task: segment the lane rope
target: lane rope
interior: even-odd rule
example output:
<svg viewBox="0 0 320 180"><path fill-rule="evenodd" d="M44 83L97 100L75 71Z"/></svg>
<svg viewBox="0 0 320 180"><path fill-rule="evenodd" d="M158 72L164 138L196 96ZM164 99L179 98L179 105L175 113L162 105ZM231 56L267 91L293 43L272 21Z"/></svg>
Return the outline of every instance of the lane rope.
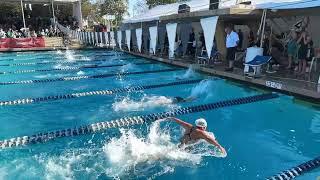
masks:
<svg viewBox="0 0 320 180"><path fill-rule="evenodd" d="M92 96L105 95L113 95L119 93L129 92L138 91L142 90L159 88L164 87L181 85L198 83L202 81L202 79L196 79L198 80L194 80L180 81L167 83L150 85L139 86L135 86L126 88L119 88L108 90L101 90L82 92L67 94L59 95L45 96L47 97L28 98L20 99L5 101L0 101L0 106L6 106L24 104L28 104L44 102L49 101L54 101L62 99L72 99L76 98ZM218 80L218 78L214 79L209 79L212 80Z"/></svg>
<svg viewBox="0 0 320 180"><path fill-rule="evenodd" d="M31 80L14 81L6 82L0 82L0 85L8 85L27 84L46 83L47 83L63 81L74 81L86 79L97 79L113 77L117 76L132 75L144 74L155 73L165 72L178 71L183 69L163 69L161 70L151 70L147 71L129 72L117 73L103 74L88 76L74 76L58 78L49 79Z"/></svg>
<svg viewBox="0 0 320 180"><path fill-rule="evenodd" d="M56 68L48 69L30 70L22 70L14 71L0 72L0 75L13 74L23 74L27 73L42 72L60 71L72 71L84 69L88 69L103 68L118 67L123 66L131 64L129 63L125 64L119 64L101 65L99 66L94 64L90 64L78 67L74 67ZM154 62L147 62L143 63L132 63L132 65L140 65L157 64Z"/></svg>
<svg viewBox="0 0 320 180"><path fill-rule="evenodd" d="M20 61L27 60L41 60L51 58L57 55L60 55L58 54L42 54L45 55L51 55L53 56L43 57L39 56L41 55L34 57L36 58L29 58L19 59L12 57L5 59L0 59L0 63L2 61L18 61L22 60ZM119 56L119 55L119 54L114 54L110 53L104 54L106 53L99 54L97 55L93 53L90 53L90 54L86 54L82 56L88 56L92 57L91 54L95 55L93 56L96 57L110 57L115 56L113 57ZM59 60L60 59L66 58L62 56L58 56ZM122 55L126 55L124 54L125 53L121 54L120 53L120 57ZM22 56L15 56L18 57L24 57Z"/></svg>
<svg viewBox="0 0 320 180"><path fill-rule="evenodd" d="M18 137L4 140L0 142L0 149L23 146L29 144L42 143L59 138L63 137L74 136L96 133L103 131L110 128L115 128L126 127L134 125L141 124L158 120L169 117L188 114L192 113L196 113L206 111L243 104L247 104L262 101L273 99L279 97L279 94L269 93L268 94L264 94L246 97L239 98L212 103L181 108L174 109L170 111L139 116L129 117L124 117L116 120L100 122L82 126L78 127L71 128L53 131L40 133L28 136Z"/></svg>
<svg viewBox="0 0 320 180"><path fill-rule="evenodd" d="M288 170L283 171L280 173L271 177L267 178L267 180L290 180L295 178L303 174L311 171L315 169L320 167L320 157L318 157L314 159L307 162L301 164Z"/></svg>
<svg viewBox="0 0 320 180"><path fill-rule="evenodd" d="M121 58L119 59L106 59L88 60L84 60L66 61L55 61L37 62L22 63L6 64L0 64L0 66L6 66L4 67L11 66L29 66L40 65L57 64L62 64L71 65L79 63L83 63L98 62L104 62L112 60L129 60L140 59L138 58Z"/></svg>

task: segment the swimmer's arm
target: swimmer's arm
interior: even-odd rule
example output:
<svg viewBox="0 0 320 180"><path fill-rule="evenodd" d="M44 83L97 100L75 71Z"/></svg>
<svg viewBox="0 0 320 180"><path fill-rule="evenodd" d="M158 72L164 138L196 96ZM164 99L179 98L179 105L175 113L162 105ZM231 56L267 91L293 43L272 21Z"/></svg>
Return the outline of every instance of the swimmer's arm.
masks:
<svg viewBox="0 0 320 180"><path fill-rule="evenodd" d="M190 124L184 121L174 117L171 117L166 119L171 119L175 121L175 122L179 124L185 128L192 128L192 124Z"/></svg>
<svg viewBox="0 0 320 180"><path fill-rule="evenodd" d="M218 143L219 142L210 136L211 135L206 134L205 136L204 134L204 139L209 143L217 147L221 150L222 153L226 154L226 152L224 148Z"/></svg>
<svg viewBox="0 0 320 180"><path fill-rule="evenodd" d="M195 100L196 99L198 98L196 97L190 96L184 99L185 102L191 102Z"/></svg>

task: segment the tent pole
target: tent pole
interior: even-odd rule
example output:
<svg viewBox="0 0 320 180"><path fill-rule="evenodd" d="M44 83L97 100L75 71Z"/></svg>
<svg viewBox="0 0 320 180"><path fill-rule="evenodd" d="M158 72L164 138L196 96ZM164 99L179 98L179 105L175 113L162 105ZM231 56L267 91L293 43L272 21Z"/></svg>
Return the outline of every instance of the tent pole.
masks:
<svg viewBox="0 0 320 180"><path fill-rule="evenodd" d="M265 31L266 19L267 14L267 10L265 9L263 12L264 15L263 24L261 35L260 48L262 48L263 44L263 40Z"/></svg>
<svg viewBox="0 0 320 180"><path fill-rule="evenodd" d="M52 11L53 21L55 29L56 29L56 22L55 15L54 4L54 0L51 0Z"/></svg>
<svg viewBox="0 0 320 180"><path fill-rule="evenodd" d="M21 8L23 21L24 27L25 30L26 28L26 24L25 20L24 9L22 0L20 1L21 3Z"/></svg>

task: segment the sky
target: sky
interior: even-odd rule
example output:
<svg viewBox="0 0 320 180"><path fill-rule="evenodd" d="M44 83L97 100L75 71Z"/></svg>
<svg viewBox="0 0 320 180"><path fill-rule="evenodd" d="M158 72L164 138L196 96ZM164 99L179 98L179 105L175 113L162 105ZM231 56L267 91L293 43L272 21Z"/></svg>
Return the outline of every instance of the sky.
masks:
<svg viewBox="0 0 320 180"><path fill-rule="evenodd" d="M133 7L135 3L136 5L137 1L138 0L129 0L129 7L128 11L131 17L133 14Z"/></svg>

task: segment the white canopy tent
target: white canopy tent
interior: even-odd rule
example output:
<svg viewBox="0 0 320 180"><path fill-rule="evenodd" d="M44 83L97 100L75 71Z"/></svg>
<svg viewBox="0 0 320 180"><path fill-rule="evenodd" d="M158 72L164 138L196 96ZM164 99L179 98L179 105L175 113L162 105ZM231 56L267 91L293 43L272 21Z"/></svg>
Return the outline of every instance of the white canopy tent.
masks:
<svg viewBox="0 0 320 180"><path fill-rule="evenodd" d="M274 2L262 2L264 3L256 4L255 7L257 9L272 9L276 10L287 9L295 9L308 8L319 7L320 5L320 0L288 0L285 2L280 2L282 1Z"/></svg>
<svg viewBox="0 0 320 180"><path fill-rule="evenodd" d="M72 4L73 6L73 16L78 20L80 28L81 26L82 28L82 19L81 4L81 0L6 0L6 3L20 3L22 12L23 24L24 22L24 28L26 28L25 18L24 15L24 8L23 4L51 4L52 8L53 20L55 24L55 19L54 4Z"/></svg>
<svg viewBox="0 0 320 180"><path fill-rule="evenodd" d="M123 21L123 23L131 23L144 22L158 20L161 16L165 16L169 15L178 14L178 9L180 4L186 4L190 6L190 11L193 12L198 11L209 10L209 5L210 1L208 0L190 0L190 1L178 3L174 3L165 5L160 5L153 8L149 10L145 13L139 15L128 19Z"/></svg>
<svg viewBox="0 0 320 180"><path fill-rule="evenodd" d="M134 17L124 20L123 23L135 23L153 21L159 20L163 16L178 14L178 9L180 4L186 4L190 6L190 12L201 11L205 11L209 9L210 0L191 0L185 2L175 3L164 5L160 5L153 8L144 13ZM320 6L320 0L276 0L278 1L270 0L251 0L252 9L292 9L305 8L316 7ZM219 4L219 9L227 8L236 7L239 2L245 2L250 0L221 0Z"/></svg>

